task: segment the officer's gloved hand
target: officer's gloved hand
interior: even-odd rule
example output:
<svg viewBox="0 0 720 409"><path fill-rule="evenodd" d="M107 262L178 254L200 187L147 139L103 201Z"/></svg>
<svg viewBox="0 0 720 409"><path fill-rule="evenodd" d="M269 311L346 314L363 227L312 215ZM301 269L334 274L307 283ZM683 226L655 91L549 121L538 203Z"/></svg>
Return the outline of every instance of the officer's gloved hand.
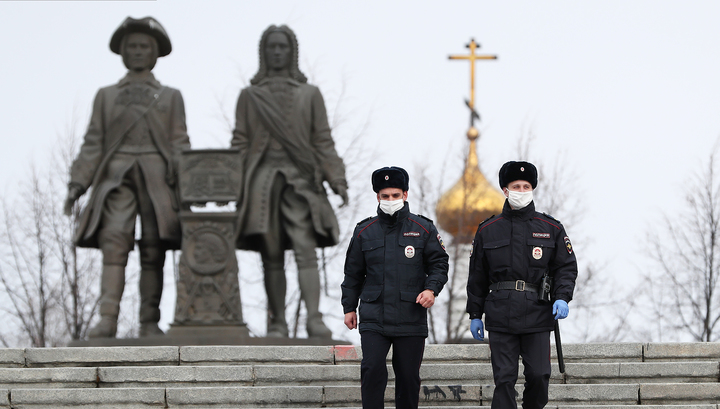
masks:
<svg viewBox="0 0 720 409"><path fill-rule="evenodd" d="M471 323L470 327L472 336L477 340L482 341L484 340L484 332L483 323L481 319L471 319Z"/></svg>
<svg viewBox="0 0 720 409"><path fill-rule="evenodd" d="M562 300L556 300L553 305L553 315L555 316L555 320L562 319L566 318L568 316L569 312L569 307L566 301Z"/></svg>

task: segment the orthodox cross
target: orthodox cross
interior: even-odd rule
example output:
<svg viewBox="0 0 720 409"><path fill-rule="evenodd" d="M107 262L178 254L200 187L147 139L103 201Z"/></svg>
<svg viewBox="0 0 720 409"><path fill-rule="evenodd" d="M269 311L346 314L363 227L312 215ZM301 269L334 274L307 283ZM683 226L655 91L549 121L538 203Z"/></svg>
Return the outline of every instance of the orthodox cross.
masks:
<svg viewBox="0 0 720 409"><path fill-rule="evenodd" d="M449 59L454 60L452 59L469 60L470 62L470 101L465 101L471 112L471 127L472 127L475 119L479 119L479 114L474 110L475 98L475 60L493 60L498 58L494 55L476 55L475 50L481 47L476 43L474 39L471 39L471 42L465 46L470 49L470 55L450 55Z"/></svg>

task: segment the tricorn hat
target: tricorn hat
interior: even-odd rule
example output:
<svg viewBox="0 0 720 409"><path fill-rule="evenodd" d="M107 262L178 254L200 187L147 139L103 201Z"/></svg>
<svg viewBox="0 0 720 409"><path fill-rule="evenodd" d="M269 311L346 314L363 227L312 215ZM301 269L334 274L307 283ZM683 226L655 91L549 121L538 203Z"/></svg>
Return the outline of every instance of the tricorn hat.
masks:
<svg viewBox="0 0 720 409"><path fill-rule="evenodd" d="M505 188L510 183L516 180L524 180L529 182L534 190L536 188L538 181L538 173L536 167L531 163L523 161L509 161L502 166L499 172L499 183L501 188Z"/></svg>
<svg viewBox="0 0 720 409"><path fill-rule="evenodd" d="M372 183L374 192L378 193L381 190L385 188L398 188L404 191L409 191L409 177L407 172L403 168L392 166L390 167L385 167L375 170L372 175Z"/></svg>
<svg viewBox="0 0 720 409"><path fill-rule="evenodd" d="M127 17L123 23L118 28L111 37L110 46L111 51L117 54L121 54L120 46L123 38L126 34L138 32L150 35L156 39L158 44L158 56L162 57L167 55L171 52L172 48L170 40L166 32L157 20L151 17L147 17L140 19L135 19L131 17Z"/></svg>

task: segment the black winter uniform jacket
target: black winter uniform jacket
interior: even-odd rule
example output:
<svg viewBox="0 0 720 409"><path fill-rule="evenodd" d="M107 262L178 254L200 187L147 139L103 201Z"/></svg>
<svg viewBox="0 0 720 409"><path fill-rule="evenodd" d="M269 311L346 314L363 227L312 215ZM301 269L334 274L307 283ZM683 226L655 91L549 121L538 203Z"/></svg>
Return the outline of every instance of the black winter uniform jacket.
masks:
<svg viewBox="0 0 720 409"><path fill-rule="evenodd" d="M560 298L568 303L572 299L577 273L577 263L571 243L562 225L551 217L535 211L534 202L522 209L513 211L506 200L502 213L487 220L479 225L473 243L467 288L467 310L471 319L480 317L485 313L485 328L489 331L495 331L517 334L550 331L555 327L551 303ZM552 302L548 303L538 302L538 292L510 290L498 290L490 291L489 286L494 283L521 280L538 286L546 273L553 277Z"/></svg>
<svg viewBox="0 0 720 409"><path fill-rule="evenodd" d="M427 310L415 302L418 295L426 289L432 290L437 297L447 280L448 256L442 244L440 236L432 221L409 212L409 206L406 201L404 208L391 217L378 209L378 216L363 220L356 226L347 252L344 270L345 277L342 286L342 302L344 313L355 311L359 300L359 332L374 331L387 336L428 336Z"/></svg>

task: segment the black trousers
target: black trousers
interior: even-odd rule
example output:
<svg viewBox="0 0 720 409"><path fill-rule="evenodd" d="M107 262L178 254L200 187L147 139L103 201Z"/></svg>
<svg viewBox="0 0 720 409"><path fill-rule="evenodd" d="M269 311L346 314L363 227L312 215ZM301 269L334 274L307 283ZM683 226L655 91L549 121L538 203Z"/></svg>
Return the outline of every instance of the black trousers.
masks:
<svg viewBox="0 0 720 409"><path fill-rule="evenodd" d="M361 332L361 345L363 356L361 364L361 385L362 405L363 409L379 409L384 408L384 396L388 378L386 359L391 345L393 345L393 351L392 364L395 375L395 401L397 409L417 409L419 402L420 379L419 372L423 356L425 343L425 337L416 336L410 337L388 337L372 331Z"/></svg>
<svg viewBox="0 0 720 409"><path fill-rule="evenodd" d="M550 357L550 333L546 332L523 334L511 334L499 332L489 332L489 342L495 385L495 389L492 402L492 409L517 409L515 385L518 377L519 358L521 355L524 367L525 385L522 405L523 409L539 409L544 408L548 401L548 389L551 372Z"/></svg>

